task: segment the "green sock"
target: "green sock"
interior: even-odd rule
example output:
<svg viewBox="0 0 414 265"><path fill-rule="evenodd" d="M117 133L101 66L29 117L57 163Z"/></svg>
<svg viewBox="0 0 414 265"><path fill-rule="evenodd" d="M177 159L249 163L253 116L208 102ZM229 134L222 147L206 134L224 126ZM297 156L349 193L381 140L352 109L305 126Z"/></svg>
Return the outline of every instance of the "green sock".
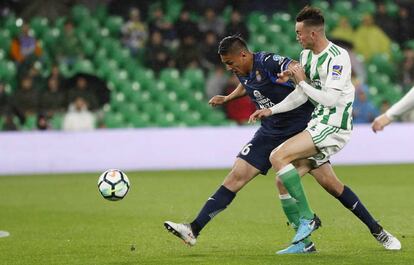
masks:
<svg viewBox="0 0 414 265"><path fill-rule="evenodd" d="M289 222L296 232L299 225L299 220L300 216L298 207L295 199L290 196L289 194L284 194L286 195L279 195L279 197L281 201L282 208ZM306 237L303 241L306 245L310 243L311 241L310 237Z"/></svg>
<svg viewBox="0 0 414 265"><path fill-rule="evenodd" d="M298 207L299 215L307 219L312 219L314 216L314 214L310 207L308 203L307 198L302 185L300 177L297 171L293 165L289 164L280 170L278 174L284 185L288 191L291 196L296 199L296 203Z"/></svg>

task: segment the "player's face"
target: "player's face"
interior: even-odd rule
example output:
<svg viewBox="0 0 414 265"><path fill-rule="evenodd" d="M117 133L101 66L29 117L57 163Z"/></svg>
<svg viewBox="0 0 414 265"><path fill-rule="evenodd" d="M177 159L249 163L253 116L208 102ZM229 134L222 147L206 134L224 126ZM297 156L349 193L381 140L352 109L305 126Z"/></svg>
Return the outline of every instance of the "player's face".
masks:
<svg viewBox="0 0 414 265"><path fill-rule="evenodd" d="M221 55L220 54L221 60L225 65L227 70L232 72L237 75L242 76L248 75L247 61L246 53L243 51L241 51L233 54Z"/></svg>
<svg viewBox="0 0 414 265"><path fill-rule="evenodd" d="M311 29L311 27L309 27L305 26L303 22L297 22L295 26L296 34L296 38L297 40L301 45L304 49L311 49L313 46L313 37L314 33Z"/></svg>

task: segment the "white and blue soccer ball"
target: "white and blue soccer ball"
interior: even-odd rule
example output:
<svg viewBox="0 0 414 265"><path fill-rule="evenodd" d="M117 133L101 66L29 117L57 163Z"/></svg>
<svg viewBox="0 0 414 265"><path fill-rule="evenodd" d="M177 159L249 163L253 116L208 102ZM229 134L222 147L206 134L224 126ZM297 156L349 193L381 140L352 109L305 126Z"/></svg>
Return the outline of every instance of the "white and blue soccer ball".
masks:
<svg viewBox="0 0 414 265"><path fill-rule="evenodd" d="M119 170L115 169L109 169L101 174L98 180L98 188L101 194L105 199L113 201L117 201L122 199L126 196L128 192L130 187L130 183L128 178L126 174Z"/></svg>

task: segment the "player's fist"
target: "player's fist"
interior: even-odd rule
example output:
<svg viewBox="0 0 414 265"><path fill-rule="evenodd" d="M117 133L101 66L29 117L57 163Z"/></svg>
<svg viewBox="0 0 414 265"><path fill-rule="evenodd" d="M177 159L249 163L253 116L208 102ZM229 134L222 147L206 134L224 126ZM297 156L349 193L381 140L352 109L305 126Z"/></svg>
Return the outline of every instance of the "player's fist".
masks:
<svg viewBox="0 0 414 265"><path fill-rule="evenodd" d="M270 109L266 108L265 109L257 110L252 114L250 115L248 123L256 122L258 119L262 119L272 115L272 111Z"/></svg>
<svg viewBox="0 0 414 265"><path fill-rule="evenodd" d="M226 96L219 95L215 95L217 96L212 97L209 101L208 103L212 106L214 107L220 105L224 104L226 101Z"/></svg>
<svg viewBox="0 0 414 265"><path fill-rule="evenodd" d="M287 82L292 75L292 74L290 70L286 70L282 72L277 74L278 78L276 81L279 83L283 83Z"/></svg>
<svg viewBox="0 0 414 265"><path fill-rule="evenodd" d="M386 126L392 122L392 121L388 116L387 118L386 114L381 114L383 115L378 116L373 122L371 126L373 131L376 133L378 131L382 131L384 128Z"/></svg>

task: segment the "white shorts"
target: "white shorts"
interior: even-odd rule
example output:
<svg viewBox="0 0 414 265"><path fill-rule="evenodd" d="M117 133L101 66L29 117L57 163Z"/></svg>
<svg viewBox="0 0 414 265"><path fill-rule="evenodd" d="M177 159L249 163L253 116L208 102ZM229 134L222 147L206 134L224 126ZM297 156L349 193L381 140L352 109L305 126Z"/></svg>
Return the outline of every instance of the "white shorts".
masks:
<svg viewBox="0 0 414 265"><path fill-rule="evenodd" d="M344 130L338 127L327 125L313 120L309 122L309 123L306 129L310 134L318 152L315 156L308 158L314 162L314 166L317 167L327 162L330 158L330 156L336 153L342 149L350 139L351 130Z"/></svg>

